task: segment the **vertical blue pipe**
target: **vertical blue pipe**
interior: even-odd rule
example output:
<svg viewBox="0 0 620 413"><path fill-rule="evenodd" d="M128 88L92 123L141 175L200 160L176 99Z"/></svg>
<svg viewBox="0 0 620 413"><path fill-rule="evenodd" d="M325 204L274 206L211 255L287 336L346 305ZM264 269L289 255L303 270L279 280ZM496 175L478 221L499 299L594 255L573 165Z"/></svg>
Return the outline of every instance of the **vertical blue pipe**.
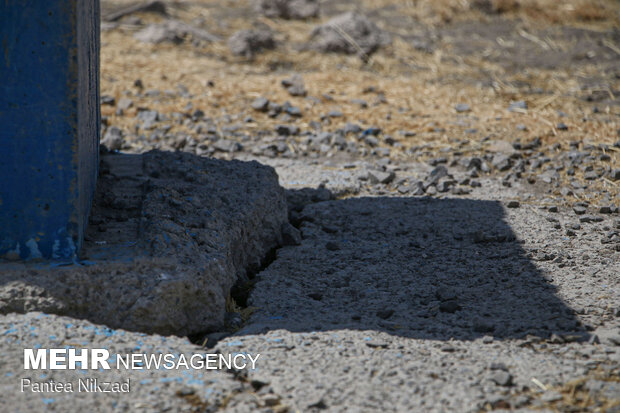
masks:
<svg viewBox="0 0 620 413"><path fill-rule="evenodd" d="M56 0L42 1L0 0L0 259L60 259L73 258L80 248L96 183L98 156L100 114L99 109L99 2L84 0Z"/></svg>

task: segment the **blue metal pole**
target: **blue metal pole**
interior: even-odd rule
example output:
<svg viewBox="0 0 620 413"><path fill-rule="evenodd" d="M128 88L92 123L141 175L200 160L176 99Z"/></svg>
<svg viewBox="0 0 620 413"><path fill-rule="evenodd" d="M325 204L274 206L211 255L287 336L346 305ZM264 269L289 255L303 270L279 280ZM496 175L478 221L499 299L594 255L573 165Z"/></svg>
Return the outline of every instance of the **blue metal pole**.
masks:
<svg viewBox="0 0 620 413"><path fill-rule="evenodd" d="M20 259L60 259L73 258L80 248L96 183L100 121L99 100L99 0L39 0L35 1L1 0L0 5L0 258L13 260Z"/></svg>

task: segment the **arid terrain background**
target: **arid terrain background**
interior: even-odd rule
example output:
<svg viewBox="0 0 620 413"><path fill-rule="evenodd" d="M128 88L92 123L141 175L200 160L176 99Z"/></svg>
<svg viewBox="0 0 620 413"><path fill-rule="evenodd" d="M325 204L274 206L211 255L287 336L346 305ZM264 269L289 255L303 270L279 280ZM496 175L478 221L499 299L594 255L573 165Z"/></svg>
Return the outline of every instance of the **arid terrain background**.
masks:
<svg viewBox="0 0 620 413"><path fill-rule="evenodd" d="M615 0L226 0L160 1L102 0L101 65L102 158L97 192L80 261L47 272L28 265L0 274L0 366L0 394L15 411L57 410L236 412L477 412L494 410L620 413L620 3ZM132 394L107 397L92 394L25 397L16 390L22 346L60 346L99 345L115 351L261 353L258 370L103 372L100 379L132 378Z"/></svg>
<svg viewBox="0 0 620 413"><path fill-rule="evenodd" d="M101 107L109 125L119 126L125 134L124 150L175 149L184 133L193 147L204 145L207 153L213 152L210 131L242 145L245 151L258 153L260 145L276 137L275 126L284 122L299 126L302 138L288 138L286 154L329 157L352 151L318 150L304 146L304 132L314 132L313 121L329 132L345 126L348 121L364 128L377 127L392 140L379 139L377 147L390 149L390 155L398 159L421 160L456 147L464 154L479 152L485 139L527 142L539 137L543 146L558 143L566 146L576 141L609 146L608 154L617 162L617 124L620 51L618 47L619 4L613 1L439 1L321 1L318 17L299 20L265 16L256 12L249 1L166 2L166 15L151 12L132 13L105 24L110 12L135 2L103 1L102 93L117 100L128 96L134 103L119 116L115 104ZM390 37L390 42L363 59L356 54L324 53L313 49L311 34L314 28L346 10L363 13ZM182 34L173 42L145 43L134 36L147 25L174 18L221 38L212 42ZM273 35L274 49L262 50L250 46L252 57L234 55L227 46L227 38L242 29L266 31ZM260 96L282 105L287 101L301 110L301 116L272 116L252 110L251 103ZM141 109L157 110L170 118L164 129L140 129L135 114ZM301 74L308 95L292 97L280 83L293 74ZM197 133L196 125L173 117L177 114L191 115L202 110L207 126ZM371 155L375 147L361 142L354 155ZM525 101L527 109L506 111L512 101ZM609 189L613 186L602 179L597 187ZM424 150L411 152L412 147L424 146Z"/></svg>

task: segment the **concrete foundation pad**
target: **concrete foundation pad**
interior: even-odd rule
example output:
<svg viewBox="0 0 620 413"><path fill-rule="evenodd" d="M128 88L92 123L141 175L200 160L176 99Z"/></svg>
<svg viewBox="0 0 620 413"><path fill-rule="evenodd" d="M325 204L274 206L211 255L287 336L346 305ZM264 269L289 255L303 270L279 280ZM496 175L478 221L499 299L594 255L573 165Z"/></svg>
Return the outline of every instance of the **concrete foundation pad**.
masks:
<svg viewBox="0 0 620 413"><path fill-rule="evenodd" d="M40 311L86 319L112 327L151 333L185 335L221 327L224 321L226 299L232 285L249 270L260 267L262 258L281 243L281 228L287 221L287 207L284 192L273 169L255 162L224 161L177 153L152 152L142 155L107 155L102 158L101 173L84 247L79 261L63 263L0 263L0 313Z"/></svg>

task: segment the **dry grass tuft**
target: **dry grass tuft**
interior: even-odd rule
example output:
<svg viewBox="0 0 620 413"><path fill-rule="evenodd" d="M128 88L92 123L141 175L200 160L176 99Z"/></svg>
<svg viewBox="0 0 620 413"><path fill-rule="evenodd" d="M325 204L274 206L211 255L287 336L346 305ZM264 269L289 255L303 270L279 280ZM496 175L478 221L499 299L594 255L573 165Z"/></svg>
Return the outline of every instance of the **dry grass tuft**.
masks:
<svg viewBox="0 0 620 413"><path fill-rule="evenodd" d="M493 9L496 13L500 13L516 12L520 6L519 1L515 0L492 0L492 5Z"/></svg>
<svg viewBox="0 0 620 413"><path fill-rule="evenodd" d="M202 0L180 9L171 8L172 16L189 22L195 15L205 19L205 27L224 39L235 31L260 22L273 28L280 40L278 48L258 55L252 60L232 56L223 42L194 46L189 40L180 45L146 45L132 38L136 28L128 25L102 33L102 93L119 98L128 94L135 104L121 116L116 115L114 106L103 106L102 110L109 123L124 129L128 135L145 135L146 140L129 139L132 151L144 151L151 131L136 131L134 116L138 108L149 108L164 113L188 113L187 105L191 103L192 111L199 109L217 122L227 115L240 125L239 133L255 136L262 131L272 132L278 121L248 108L253 99L261 95L281 104L287 101L303 110L303 118L293 121L303 130L309 130L309 120L316 120L332 109L340 110L345 116L331 120L330 130L343 127L349 121L364 127L377 126L407 148L424 144L435 150L456 145L458 141L470 141L461 152L472 154L479 150L481 138L489 136L492 140L527 141L539 136L544 144L578 141L612 144L618 139L620 108L613 105L599 104L600 115L590 116L593 104L583 100L590 95L606 93L611 97L620 86L616 78L606 78L607 84L584 87L580 79L601 77L601 68L595 62L566 70L550 70L535 68L509 73L500 65L480 56L456 56L447 48L440 48L431 53L418 50L408 40L395 36L391 45L374 54L366 64L355 56L300 51L296 45L305 41L317 21L287 21L259 17L245 18L241 9L231 10L210 0ZM514 0L518 6L505 3L505 18L522 16L525 27L547 19L556 19L564 24L577 21L582 0L559 2L548 0ZM411 20L443 25L440 9L456 20L485 18L482 11L473 9L473 0L442 0L437 2L404 0L406 7L398 10ZM309 95L317 100L290 96L279 83L292 72L301 73ZM387 11L380 7L403 4L403 0L359 0L369 13ZM605 20L588 23L603 31L616 16L613 2L600 1L608 15ZM172 123L168 134L183 133L202 143L203 136L179 123ZM156 99L149 98L135 88L132 83L140 78L146 90L157 89L163 93ZM529 109L522 114L505 110L512 100L526 100ZM168 96L164 91L175 91L180 84L186 87L193 97L185 98L172 94ZM457 114L454 109L455 103L468 103L472 109L468 114ZM392 156L410 159L408 152L392 147ZM612 165L620 163L620 152L611 148ZM218 25L219 13L231 13L223 25ZM556 131L559 121L568 124L568 131ZM362 108L352 99L364 99L369 108ZM382 91L385 101L375 92L364 92L370 87ZM401 130L417 132L415 136L403 137ZM608 189L615 184L603 181L596 184ZM159 149L170 150L163 141L155 143ZM160 17L140 15L144 22ZM291 138L290 146L296 151L298 142ZM539 94L528 92L537 88L546 92ZM240 122L247 116L252 116L253 122ZM560 117L558 110L567 113L567 117ZM525 126L527 130L517 130L517 125ZM421 154L416 160L425 161ZM592 118L582 123L584 117Z"/></svg>
<svg viewBox="0 0 620 413"><path fill-rule="evenodd" d="M577 4L574 9L573 14L578 20L585 21L602 21L607 19L609 15L609 11L602 2L598 1L586 0Z"/></svg>

